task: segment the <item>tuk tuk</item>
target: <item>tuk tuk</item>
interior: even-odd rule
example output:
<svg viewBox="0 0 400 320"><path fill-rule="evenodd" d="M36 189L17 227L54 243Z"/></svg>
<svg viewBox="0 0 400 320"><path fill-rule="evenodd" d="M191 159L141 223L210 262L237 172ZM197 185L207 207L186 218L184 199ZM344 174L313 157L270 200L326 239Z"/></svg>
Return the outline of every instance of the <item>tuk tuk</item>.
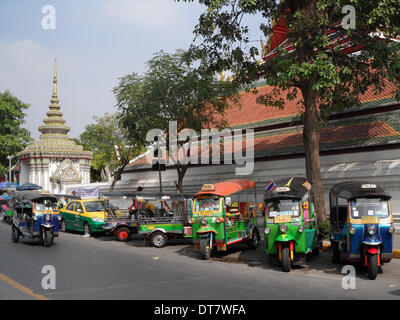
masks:
<svg viewBox="0 0 400 320"><path fill-rule="evenodd" d="M0 213L6 223L11 223L12 219L13 212L11 206L12 197L5 195L1 195L0 198Z"/></svg>
<svg viewBox="0 0 400 320"><path fill-rule="evenodd" d="M392 246L394 229L390 199L391 195L375 183L357 181L337 183L331 188L329 197L330 201L331 241L331 254L333 263L339 263L343 259L348 262L355 262L362 263L368 270L368 277L373 280L377 277L378 272L382 271L381 267L383 263L391 261L393 254Z"/></svg>
<svg viewBox="0 0 400 320"><path fill-rule="evenodd" d="M204 259L209 259L213 250L220 251L226 251L229 245L240 242L245 242L250 249L257 249L260 238L259 232L257 226L257 211L255 210L256 196L251 189L255 187L254 181L241 179L237 179L211 184L204 184L199 192L195 194L193 201L191 224L192 224L193 239L195 250L199 250ZM254 200L249 202L249 196Z"/></svg>
<svg viewBox="0 0 400 320"><path fill-rule="evenodd" d="M12 235L12 242L18 242L20 236L35 239L40 239L43 243L45 247L49 247L53 243L54 237L58 237L59 227L59 221L60 217L58 213L58 198L51 194L47 194L36 191L22 191L13 193L13 212Z"/></svg>
<svg viewBox="0 0 400 320"><path fill-rule="evenodd" d="M104 228L108 233L112 233L117 241L127 241L132 233L136 233L144 236L145 240L149 240L154 247L159 248L166 246L169 239L191 239L192 235L191 231L191 227L188 223L188 218L191 199L193 195L181 194L153 193L104 193L103 196L107 198L109 206L112 206L126 213L124 217L109 215ZM117 203L116 199L125 200L124 208L121 208L122 202ZM130 201L131 206L125 201Z"/></svg>
<svg viewBox="0 0 400 320"><path fill-rule="evenodd" d="M265 250L267 255L278 258L284 272L290 272L292 266L298 264L305 264L307 255L311 254L318 255L320 247L318 241L318 233L317 223L315 215L314 204L309 201L309 192L311 188L311 184L304 178L298 177L292 177L279 180L275 182L275 187L271 192L266 188L265 195Z"/></svg>

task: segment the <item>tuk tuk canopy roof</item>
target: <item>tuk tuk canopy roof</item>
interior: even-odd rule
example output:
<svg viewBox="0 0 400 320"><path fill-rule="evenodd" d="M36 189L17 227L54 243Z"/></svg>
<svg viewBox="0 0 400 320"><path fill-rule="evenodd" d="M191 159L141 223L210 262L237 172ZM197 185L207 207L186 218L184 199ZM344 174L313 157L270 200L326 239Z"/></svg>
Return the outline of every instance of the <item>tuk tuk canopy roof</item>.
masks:
<svg viewBox="0 0 400 320"><path fill-rule="evenodd" d="M55 195L48 193L43 193L36 191L22 191L18 192L14 192L12 195L13 200L14 199L21 200L37 201L41 200L45 200L47 199L53 201L58 201L58 199Z"/></svg>
<svg viewBox="0 0 400 320"><path fill-rule="evenodd" d="M379 197L391 199L391 195L387 192L381 187L374 183L363 181L350 181L348 182L342 182L335 185L331 188L330 193L330 197L337 197L346 199L346 200L358 198L362 198L367 197L365 198Z"/></svg>
<svg viewBox="0 0 400 320"><path fill-rule="evenodd" d="M203 185L202 190L194 195L195 197L208 194L220 196L227 196L235 193L241 191L251 188L255 188L255 182L251 180L239 179L235 179L233 180L229 180L212 184L207 184Z"/></svg>
<svg viewBox="0 0 400 320"><path fill-rule="evenodd" d="M287 178L280 179L274 182L276 186L272 192L265 189L264 199L266 200L270 199L285 198L298 199L302 199L311 188L311 184L303 177L291 177Z"/></svg>
<svg viewBox="0 0 400 320"><path fill-rule="evenodd" d="M179 201L187 199L191 199L193 196L193 194L189 194L161 193L162 192L155 193L132 192L105 192L100 194L105 198L123 198L132 199L137 197L142 198L148 200L172 200Z"/></svg>

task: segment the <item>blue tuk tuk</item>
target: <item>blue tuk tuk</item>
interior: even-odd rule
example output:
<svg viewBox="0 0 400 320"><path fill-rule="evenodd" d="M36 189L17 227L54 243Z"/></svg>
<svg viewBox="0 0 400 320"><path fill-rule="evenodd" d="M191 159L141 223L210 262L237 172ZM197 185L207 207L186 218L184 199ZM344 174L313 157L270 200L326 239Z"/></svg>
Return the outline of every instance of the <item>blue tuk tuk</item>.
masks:
<svg viewBox="0 0 400 320"><path fill-rule="evenodd" d="M58 210L58 198L51 194L47 194L36 191L23 191L19 192L15 192L12 196L13 198L13 212L12 235L12 242L18 242L20 236L32 239L40 239L45 247L49 247L53 243L54 237L57 237L59 232L59 222L60 218Z"/></svg>
<svg viewBox="0 0 400 320"><path fill-rule="evenodd" d="M359 262L368 268L368 277L372 280L376 278L378 273L382 272L381 267L383 263L391 261L393 254L392 246L394 229L390 200L392 196L379 186L373 183L365 182L352 181L335 184L330 191L330 210L331 232L331 254L333 263L339 263L343 259L348 262Z"/></svg>

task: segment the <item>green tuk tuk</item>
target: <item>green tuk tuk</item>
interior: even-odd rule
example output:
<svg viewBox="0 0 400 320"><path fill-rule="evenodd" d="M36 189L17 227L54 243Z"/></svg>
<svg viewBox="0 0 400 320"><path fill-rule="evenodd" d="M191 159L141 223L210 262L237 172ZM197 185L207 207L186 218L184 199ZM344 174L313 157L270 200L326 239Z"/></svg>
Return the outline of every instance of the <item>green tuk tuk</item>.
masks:
<svg viewBox="0 0 400 320"><path fill-rule="evenodd" d="M244 197L249 198L249 194L245 195L240 200L240 192L256 187L254 181L237 179L211 184L204 184L201 190L194 197L192 211L192 218L190 221L192 225L193 239L195 249L200 251L203 258L206 259L210 258L212 250L226 251L228 245L240 242L246 242L249 248L253 249L257 248L260 237L259 232L256 225L257 213L255 209L255 193L251 193L251 198L254 198L254 202L245 201ZM235 201L232 200L232 196L236 197Z"/></svg>
<svg viewBox="0 0 400 320"><path fill-rule="evenodd" d="M315 255L319 254L319 250L317 222L315 215L314 204L309 201L309 192L311 185L305 178L295 177L283 179L268 184L265 193L265 247L266 254L272 257L277 257L281 265L284 272L289 272L292 266L296 264L305 264L307 255L311 253Z"/></svg>
<svg viewBox="0 0 400 320"><path fill-rule="evenodd" d="M11 223L12 219L13 211L11 207L12 197L5 195L1 195L0 198L0 216L2 216L5 222L10 223Z"/></svg>
<svg viewBox="0 0 400 320"><path fill-rule="evenodd" d="M111 233L120 241L125 241L129 239L130 235L136 233L144 236L144 240L149 240L152 245L157 248L161 248L167 245L169 239L191 239L192 236L191 227L188 222L192 195L183 194L151 193L115 193L109 192L102 195L108 199L108 205L114 204L118 204L116 208L121 211L126 213L125 217L119 216L108 216L104 229L107 233ZM132 204L129 208L126 202L130 200ZM125 203L121 203L123 199ZM117 202L118 198L120 202Z"/></svg>

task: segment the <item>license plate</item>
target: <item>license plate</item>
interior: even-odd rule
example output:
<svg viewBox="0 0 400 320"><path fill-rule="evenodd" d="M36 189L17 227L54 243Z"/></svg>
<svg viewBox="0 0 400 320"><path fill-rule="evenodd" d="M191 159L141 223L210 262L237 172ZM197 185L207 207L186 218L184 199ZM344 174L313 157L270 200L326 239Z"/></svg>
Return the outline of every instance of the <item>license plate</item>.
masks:
<svg viewBox="0 0 400 320"><path fill-rule="evenodd" d="M184 230L184 235L186 236L190 236L194 235L192 233L192 227L186 227L185 225Z"/></svg>
<svg viewBox="0 0 400 320"><path fill-rule="evenodd" d="M290 223L291 221L291 216L287 215L283 215L281 216L275 216L274 218L274 222L277 223Z"/></svg>
<svg viewBox="0 0 400 320"><path fill-rule="evenodd" d="M362 216L361 218L361 222L364 224L379 224L380 222L380 218L375 216Z"/></svg>
<svg viewBox="0 0 400 320"><path fill-rule="evenodd" d="M199 215L202 216L209 216L213 214L213 212L211 211L203 211L202 213L201 211Z"/></svg>

